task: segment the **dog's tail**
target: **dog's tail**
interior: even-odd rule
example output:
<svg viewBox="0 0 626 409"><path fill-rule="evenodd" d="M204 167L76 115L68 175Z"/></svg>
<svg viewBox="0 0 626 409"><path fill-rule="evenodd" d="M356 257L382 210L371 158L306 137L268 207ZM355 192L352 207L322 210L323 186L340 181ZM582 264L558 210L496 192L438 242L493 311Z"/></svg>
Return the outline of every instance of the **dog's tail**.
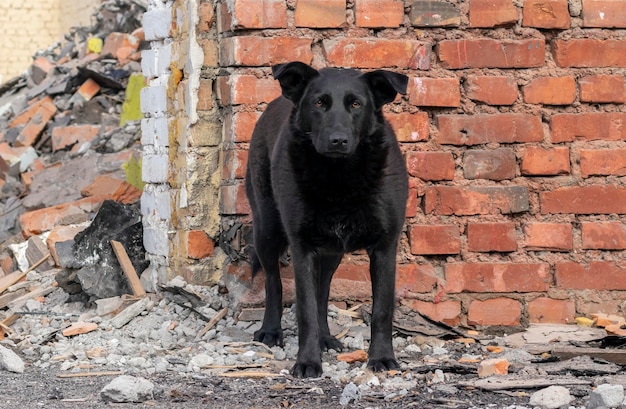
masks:
<svg viewBox="0 0 626 409"><path fill-rule="evenodd" d="M260 261L254 248L251 248L250 258L252 273L252 277L253 279L256 275L262 268Z"/></svg>

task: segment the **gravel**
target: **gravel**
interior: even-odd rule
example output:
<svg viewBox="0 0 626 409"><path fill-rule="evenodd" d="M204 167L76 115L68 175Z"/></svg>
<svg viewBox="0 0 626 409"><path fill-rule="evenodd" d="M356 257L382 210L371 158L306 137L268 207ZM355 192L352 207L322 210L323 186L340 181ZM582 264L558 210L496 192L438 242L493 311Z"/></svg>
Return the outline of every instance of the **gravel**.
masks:
<svg viewBox="0 0 626 409"><path fill-rule="evenodd" d="M10 328L11 332L0 344L0 356L14 355L22 364L23 374L1 375L0 380L4 400L0 399L0 408L14 407L15 401L31 400L29 406L64 407L68 396L79 393L96 407L104 401L119 402L145 402L139 405L178 407L179 402L187 409L206 406L228 408L242 407L273 408L279 406L375 408L406 407L505 408L555 407L555 394L547 391L501 394L460 386L458 382L478 378L476 370L479 361L495 357L482 343L446 341L430 337L394 335L393 344L402 370L385 373L371 373L363 362L350 364L338 360L336 350L323 353L323 377L318 379L294 379L288 374L297 354L296 324L294 307L287 308L283 316L285 346L271 348L251 340L261 322L237 320L237 312L229 311L214 327L203 334L207 321L229 306L228 295L221 294L217 286L211 288L186 284L180 277L173 284L199 296L205 305L193 307L182 295L166 291L151 295L144 309L125 324L118 326L111 308L103 305L128 307L133 300L103 300L90 307L68 300L67 295L58 287L35 303L25 303L14 309L24 313ZM347 350L368 349L370 328L360 320L348 317L332 306L329 316L330 326L335 332L347 331L342 340ZM594 393L590 387L562 391L562 402L570 399L569 407L582 408L590 402L614 402L619 388L598 387ZM530 361L536 357L523 350L505 348L498 358L506 357L516 364L510 369L531 376L542 372ZM61 331L75 321L98 323L98 330L66 338ZM50 284L55 271L28 275L30 286ZM34 380L39 393L25 393L18 385ZM457 364L460 358L476 361L474 367ZM615 395L598 395L605 389L611 389ZM85 376L105 372L109 375ZM142 393L139 386L146 386Z"/></svg>

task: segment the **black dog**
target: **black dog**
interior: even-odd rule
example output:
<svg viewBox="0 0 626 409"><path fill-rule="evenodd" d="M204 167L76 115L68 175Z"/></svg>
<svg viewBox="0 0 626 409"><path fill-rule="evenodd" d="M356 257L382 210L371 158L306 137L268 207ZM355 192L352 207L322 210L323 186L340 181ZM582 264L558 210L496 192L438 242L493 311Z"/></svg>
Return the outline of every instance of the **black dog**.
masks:
<svg viewBox="0 0 626 409"><path fill-rule="evenodd" d="M303 63L293 62L272 67L273 76L280 82L283 96L270 103L256 125L250 146L245 188L252 208L255 251L254 272L262 266L266 274L266 311L261 329L255 333L254 339L270 346L283 344L281 324L282 306L282 288L279 272L279 256L290 246L295 273L299 350L292 374L298 377L316 377L322 374L321 350L327 348L342 350L342 344L330 334L327 319L327 308L331 279L344 253L366 248L369 256L373 296L372 330L368 366L377 371L398 368L392 345L392 328L397 242L404 222L408 183L404 161L393 131L382 115L382 106L394 100L398 92L405 95L408 79L405 75L382 70L365 73L356 70L327 68L318 71Z"/></svg>

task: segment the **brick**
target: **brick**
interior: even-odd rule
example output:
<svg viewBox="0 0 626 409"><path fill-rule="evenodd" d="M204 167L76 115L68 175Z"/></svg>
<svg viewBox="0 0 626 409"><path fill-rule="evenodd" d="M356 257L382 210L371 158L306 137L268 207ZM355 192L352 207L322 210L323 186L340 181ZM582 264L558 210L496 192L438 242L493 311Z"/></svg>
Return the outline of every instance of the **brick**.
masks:
<svg viewBox="0 0 626 409"><path fill-rule="evenodd" d="M88 220L88 214L97 210L100 206L104 198L100 196L93 196L76 201L65 203L52 207L44 208L24 213L18 218L22 229L22 233L25 238L48 231L52 230L55 226L63 224L71 224L80 223Z"/></svg>
<svg viewBox="0 0 626 409"><path fill-rule="evenodd" d="M537 146L527 146L522 157L521 170L522 175L539 176L547 176L563 174L570 174L570 153L568 147L545 148Z"/></svg>
<svg viewBox="0 0 626 409"><path fill-rule="evenodd" d="M527 85L522 88L523 97L525 102L531 104L560 105L568 105L575 101L576 97L576 83L573 76L567 76L563 77L542 77L534 79Z"/></svg>
<svg viewBox="0 0 626 409"><path fill-rule="evenodd" d="M226 133L225 142L250 142L254 128L261 114L260 112L238 112L231 115L226 115L225 124Z"/></svg>
<svg viewBox="0 0 626 409"><path fill-rule="evenodd" d="M50 233L46 239L46 243L49 251L54 261L56 266L60 266L58 254L56 248L57 244L66 242L73 241L76 234L85 229L87 227L85 226L70 225L72 226L55 226L50 232Z"/></svg>
<svg viewBox="0 0 626 409"><path fill-rule="evenodd" d="M100 91L100 87L97 82L90 78L89 78L77 89L77 94L81 96L85 101L91 100Z"/></svg>
<svg viewBox="0 0 626 409"><path fill-rule="evenodd" d="M53 151L57 151L74 145L78 143L79 145L92 141L99 135L100 129L100 125L74 125L70 126L60 126L53 129L51 138L52 148Z"/></svg>
<svg viewBox="0 0 626 409"><path fill-rule="evenodd" d="M552 47L554 58L557 66L565 68L578 67L615 67L622 68L626 67L626 39L606 39L606 40L582 38L583 39L555 40Z"/></svg>
<svg viewBox="0 0 626 409"><path fill-rule="evenodd" d="M213 108L214 104L214 100L213 81L210 79L201 78L199 81L199 86L197 96L198 96L198 100L196 108L199 111L209 111Z"/></svg>
<svg viewBox="0 0 626 409"><path fill-rule="evenodd" d="M624 11L624 5L622 2L614 0L584 0L582 3L583 7L582 11L583 27L614 28L626 28L626 14Z"/></svg>
<svg viewBox="0 0 626 409"><path fill-rule="evenodd" d="M542 142L544 137L541 117L537 115L516 113L504 113L498 114L454 115L441 115L437 116L439 132L437 139L438 143L457 145L473 145L491 143L515 143Z"/></svg>
<svg viewBox="0 0 626 409"><path fill-rule="evenodd" d="M481 68L523 68L542 67L545 62L545 43L543 39L514 40L498 40L485 38L478 39L443 40L439 42L437 51L439 59L443 68L452 69Z"/></svg>
<svg viewBox="0 0 626 409"><path fill-rule="evenodd" d="M338 28L346 25L346 0L297 0L295 10L295 27L324 28Z"/></svg>
<svg viewBox="0 0 626 409"><path fill-rule="evenodd" d="M487 76L469 75L466 82L466 92L468 97L472 100L490 105L512 105L517 99L519 95L517 81L513 78L505 76Z"/></svg>
<svg viewBox="0 0 626 409"><path fill-rule="evenodd" d="M622 103L626 102L626 90L624 84L624 75L590 75L579 79L580 93L580 99L582 102L599 103Z"/></svg>
<svg viewBox="0 0 626 409"><path fill-rule="evenodd" d="M235 36L237 37L224 38L221 42L221 46L220 61L222 66L266 66L293 61L299 61L309 64L312 62L313 56L311 48L312 42L312 38L296 37L267 37L245 36Z"/></svg>
<svg viewBox="0 0 626 409"><path fill-rule="evenodd" d="M548 291L552 282L552 277L550 271L550 265L546 263L447 263L445 269L445 292L450 293L472 292L476 293L497 292L527 292Z"/></svg>
<svg viewBox="0 0 626 409"><path fill-rule="evenodd" d="M418 194L418 189L414 188L410 188L408 197L406 205L405 216L407 218L411 218L416 216L419 203Z"/></svg>
<svg viewBox="0 0 626 409"><path fill-rule="evenodd" d="M126 33L112 32L106 37L101 54L104 55L110 55L117 59L122 64L126 64L131 60L130 58L133 53L137 52L140 44L140 40L132 35Z"/></svg>
<svg viewBox="0 0 626 409"><path fill-rule="evenodd" d="M571 25L571 20L568 7L568 0L525 0L523 10L522 26L549 29L569 29Z"/></svg>
<svg viewBox="0 0 626 409"><path fill-rule="evenodd" d="M210 31L214 24L215 20L215 15L214 4L211 2L203 2L198 5L198 19L197 30L201 33Z"/></svg>
<svg viewBox="0 0 626 409"><path fill-rule="evenodd" d="M460 107L460 84L458 78L435 78L413 77L408 89L409 101L412 105L421 106L448 107Z"/></svg>
<svg viewBox="0 0 626 409"><path fill-rule="evenodd" d="M431 45L428 43L405 39L385 39L335 38L322 41L327 61L331 66L357 68L384 68L417 69L426 70L430 68Z"/></svg>
<svg viewBox="0 0 626 409"><path fill-rule="evenodd" d="M385 115L386 119L390 122L395 132L398 142L419 142L428 140L429 136L429 118L427 112L422 112L410 113L404 112L402 113L390 113Z"/></svg>
<svg viewBox="0 0 626 409"><path fill-rule="evenodd" d="M605 221L600 222L581 222L582 248L587 249L614 250L626 250L626 224L616 221Z"/></svg>
<svg viewBox="0 0 626 409"><path fill-rule="evenodd" d="M529 211L529 200L527 187L523 186L469 187L435 186L426 188L424 198L424 210L426 214L432 213L442 215L454 215L505 214L519 213Z"/></svg>
<svg viewBox="0 0 626 409"><path fill-rule="evenodd" d="M487 326L499 325L506 326L520 326L521 310L522 306L520 302L509 298L500 297L483 301L475 300L470 303L468 310L468 325Z"/></svg>
<svg viewBox="0 0 626 409"><path fill-rule="evenodd" d="M280 83L271 78L258 78L252 75L232 75L227 77L223 76L218 78L218 97L222 106L248 104L268 103L281 95Z"/></svg>
<svg viewBox="0 0 626 409"><path fill-rule="evenodd" d="M411 225L409 229L409 234L411 253L417 255L433 255L456 254L460 254L460 233L457 225Z"/></svg>
<svg viewBox="0 0 626 409"><path fill-rule="evenodd" d="M565 300L557 300L545 297L540 297L533 300L528 303L528 312L529 322L534 323L557 323L566 324L573 323L575 318L576 312L575 304L574 300L569 299Z"/></svg>
<svg viewBox="0 0 626 409"><path fill-rule="evenodd" d="M215 39L209 38L211 39L198 39L198 43L199 43L204 53L203 66L208 67L215 67L219 66L219 50Z"/></svg>
<svg viewBox="0 0 626 409"><path fill-rule="evenodd" d="M551 213L556 214L626 214L626 187L610 185L593 185L591 186L575 186L558 188L549 192L544 192L540 193L541 214L547 214Z"/></svg>
<svg viewBox="0 0 626 409"><path fill-rule="evenodd" d="M568 223L549 223L538 222L534 223L529 223L524 226L525 244L526 250L541 250L564 251L571 251L573 248L572 224Z"/></svg>
<svg viewBox="0 0 626 409"><path fill-rule="evenodd" d="M172 11L171 6L147 11L142 15L142 23L145 33L145 40L150 41L164 39L170 36L172 25Z"/></svg>
<svg viewBox="0 0 626 409"><path fill-rule="evenodd" d="M214 248L214 243L203 230L192 230L187 232L187 239L186 243L187 249L187 254L190 258L199 260L208 257L213 256Z"/></svg>
<svg viewBox="0 0 626 409"><path fill-rule="evenodd" d="M461 23L461 14L457 8L452 4L446 1L440 0L419 0L406 3L410 6L409 18L412 25L416 27L458 27Z"/></svg>
<svg viewBox="0 0 626 409"><path fill-rule="evenodd" d="M603 175L626 176L626 148L613 148L611 149L595 149L591 150L585 149L580 149L580 169L583 177L588 177L594 175Z"/></svg>
<svg viewBox="0 0 626 409"><path fill-rule="evenodd" d="M241 179L245 178L248 155L248 150L236 149L234 150L227 150L223 152L224 157L223 161L222 178L224 180Z"/></svg>
<svg viewBox="0 0 626 409"><path fill-rule="evenodd" d="M51 104L53 101L49 95L37 101L30 101L30 103L26 109L20 113L9 123L9 127L12 128L20 126L25 125L34 117L40 107L45 104Z"/></svg>
<svg viewBox="0 0 626 409"><path fill-rule="evenodd" d="M285 0L231 0L220 3L220 31L227 31L249 29L280 28L287 28L287 9Z"/></svg>
<svg viewBox="0 0 626 409"><path fill-rule="evenodd" d="M401 264L397 265L395 290L396 288L396 296L401 297L405 297L415 293L429 293L435 288L438 282L436 274L432 265L428 264L420 264L413 263L409 264Z"/></svg>
<svg viewBox="0 0 626 409"><path fill-rule="evenodd" d="M469 17L470 27L479 28L477 27L489 28L512 25L516 23L519 17L519 13L512 0L471 0L469 7Z"/></svg>
<svg viewBox="0 0 626 409"><path fill-rule="evenodd" d="M251 214L250 206L245 191L244 183L236 183L238 184L224 186L220 187L220 207L219 205L220 214L226 215L243 214Z"/></svg>
<svg viewBox="0 0 626 409"><path fill-rule="evenodd" d="M400 0L356 0L355 7L355 15L356 25L360 27L379 28L394 27L398 27L402 24L404 17L404 2Z"/></svg>
<svg viewBox="0 0 626 409"><path fill-rule="evenodd" d="M515 223L468 223L467 230L467 234L468 250L475 252L511 252L517 250L517 243L515 227Z"/></svg>
<svg viewBox="0 0 626 409"><path fill-rule="evenodd" d="M557 287L561 289L574 290L626 290L626 265L612 261L592 261L587 265L574 262L564 262L556 263L556 269L555 274Z"/></svg>
<svg viewBox="0 0 626 409"><path fill-rule="evenodd" d="M436 303L412 299L407 300L402 300L402 304L436 321L444 323L451 326L457 326L460 324L461 304L459 301L449 300Z"/></svg>
<svg viewBox="0 0 626 409"><path fill-rule="evenodd" d="M13 145L18 147L22 146L32 146L43 131L49 120L53 117L57 110L56 106L51 101L45 100L38 108L33 116L20 132Z"/></svg>
<svg viewBox="0 0 626 409"><path fill-rule="evenodd" d="M552 137L552 143L571 142L578 140L590 141L595 140L626 140L626 113L618 112L587 112L589 113L565 114L557 114L553 115L551 123Z"/></svg>
<svg viewBox="0 0 626 409"><path fill-rule="evenodd" d="M408 172L411 176L417 177L423 180L430 181L453 180L455 168L454 159L451 152L419 152L411 151L406 153L407 166Z"/></svg>
<svg viewBox="0 0 626 409"><path fill-rule="evenodd" d="M515 151L510 148L499 148L488 150L469 150L464 153L463 160L463 170L465 179L486 179L498 181L512 179L516 176L517 165Z"/></svg>
<svg viewBox="0 0 626 409"><path fill-rule="evenodd" d="M484 378L492 376L503 375L508 375L509 362L505 359L501 358L492 358L481 361L478 365L477 370L478 378Z"/></svg>
<svg viewBox="0 0 626 409"><path fill-rule="evenodd" d="M81 190L81 194L85 197L95 196L113 200L120 203L129 204L137 202L141 197L142 191L123 180L113 177L105 175L101 175L96 177L92 183Z"/></svg>
<svg viewBox="0 0 626 409"><path fill-rule="evenodd" d="M353 264L348 257L338 267L334 276L339 279L354 281L368 282L372 281L369 272L369 264Z"/></svg>

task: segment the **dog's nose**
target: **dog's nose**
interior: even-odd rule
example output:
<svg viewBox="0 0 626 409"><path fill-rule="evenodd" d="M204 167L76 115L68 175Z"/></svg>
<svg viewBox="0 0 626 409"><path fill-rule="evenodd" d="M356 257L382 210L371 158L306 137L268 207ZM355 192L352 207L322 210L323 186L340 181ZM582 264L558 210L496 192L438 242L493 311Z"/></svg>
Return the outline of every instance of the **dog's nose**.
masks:
<svg viewBox="0 0 626 409"><path fill-rule="evenodd" d="M339 150L343 150L347 148L348 144L348 137L345 133L337 132L332 132L329 139L331 149Z"/></svg>

